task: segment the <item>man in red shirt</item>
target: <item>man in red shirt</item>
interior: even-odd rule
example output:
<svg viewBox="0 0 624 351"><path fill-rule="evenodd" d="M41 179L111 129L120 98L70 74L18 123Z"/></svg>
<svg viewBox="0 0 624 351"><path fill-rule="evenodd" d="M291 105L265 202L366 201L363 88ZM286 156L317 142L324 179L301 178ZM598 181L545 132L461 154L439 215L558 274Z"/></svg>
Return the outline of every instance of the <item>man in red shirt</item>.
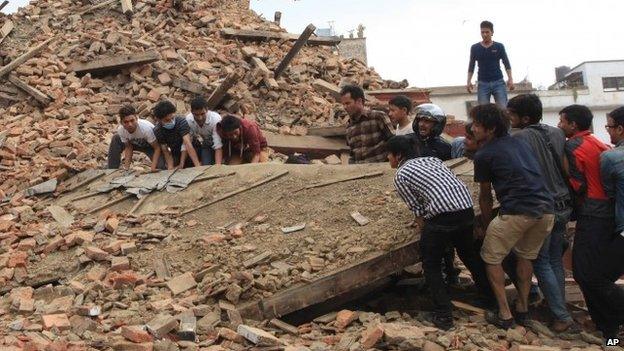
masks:
<svg viewBox="0 0 624 351"><path fill-rule="evenodd" d="M242 119L232 115L227 115L217 125L217 131L223 142L223 151L225 163L229 165L235 165L245 163L263 163L268 161L267 141L257 124L253 121Z"/></svg>
<svg viewBox="0 0 624 351"><path fill-rule="evenodd" d="M611 318L610 298L605 292L597 267L606 249L608 249L615 225L613 204L605 193L602 183L600 172L600 154L610 148L593 136L590 130L594 114L584 105L571 105L560 111L560 121L558 126L568 138L565 145L565 153L567 161L564 166L568 171L570 184L576 197L574 206L577 221L573 249L573 275L583 294L590 314L598 329L605 335L614 335Z"/></svg>

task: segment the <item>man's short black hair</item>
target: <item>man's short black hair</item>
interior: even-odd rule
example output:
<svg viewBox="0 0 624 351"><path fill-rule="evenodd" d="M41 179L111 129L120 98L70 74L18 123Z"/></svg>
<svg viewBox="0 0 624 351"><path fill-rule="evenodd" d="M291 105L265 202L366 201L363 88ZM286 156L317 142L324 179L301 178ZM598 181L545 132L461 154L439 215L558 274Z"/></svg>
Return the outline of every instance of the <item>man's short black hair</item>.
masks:
<svg viewBox="0 0 624 351"><path fill-rule="evenodd" d="M411 112L412 108L412 101L407 96L403 95L399 95L394 97L389 101L389 104L393 105L399 108L405 108L407 113L409 114Z"/></svg>
<svg viewBox="0 0 624 351"><path fill-rule="evenodd" d="M136 114L136 110L132 105L128 104L126 104L121 107L119 111L120 120L122 120L127 117Z"/></svg>
<svg viewBox="0 0 624 351"><path fill-rule="evenodd" d="M615 123L616 126L620 126L624 127L624 106L620 106L622 107L617 108L610 112L609 112L607 116L613 119Z"/></svg>
<svg viewBox="0 0 624 351"><path fill-rule="evenodd" d="M481 22L480 27L482 29L486 28L492 30L490 31L494 32L494 26L492 22L485 20Z"/></svg>
<svg viewBox="0 0 624 351"><path fill-rule="evenodd" d="M220 123L222 131L225 132L231 132L239 128L240 128L241 124L240 119L233 115L226 115L222 120Z"/></svg>
<svg viewBox="0 0 624 351"><path fill-rule="evenodd" d="M543 110L542 104L540 98L535 94L523 94L516 96L509 100L507 106L508 110L516 114L520 117L529 117L530 124L535 124L539 123L542 118Z"/></svg>
<svg viewBox="0 0 624 351"><path fill-rule="evenodd" d="M340 96L343 96L350 93L350 97L354 100L361 99L363 103L365 101L365 97L364 92L362 88L356 85L349 85L345 86L341 89Z"/></svg>
<svg viewBox="0 0 624 351"><path fill-rule="evenodd" d="M495 104L490 103L476 106L471 110L470 115L474 123L477 122L483 126L487 130L494 130L495 137L502 137L508 135L510 122L504 110L499 107Z"/></svg>
<svg viewBox="0 0 624 351"><path fill-rule="evenodd" d="M174 104L171 102L167 100L162 100L155 105L153 109L153 114L156 119L160 120L171 114L176 112L176 108Z"/></svg>
<svg viewBox="0 0 624 351"><path fill-rule="evenodd" d="M573 104L562 109L559 113L561 115L565 115L565 117L569 123L575 122L579 131L589 130L591 127L593 119L593 115L590 109L586 106L577 104Z"/></svg>
<svg viewBox="0 0 624 351"><path fill-rule="evenodd" d="M191 111L195 111L203 109L207 109L208 105L207 102L204 97L200 96L196 96L191 102Z"/></svg>
<svg viewBox="0 0 624 351"><path fill-rule="evenodd" d="M406 135L402 135L398 136L394 136L389 139L386 144L387 151L392 154L396 156L402 156L404 160L411 159L417 157L416 147L414 142L414 138L410 136Z"/></svg>

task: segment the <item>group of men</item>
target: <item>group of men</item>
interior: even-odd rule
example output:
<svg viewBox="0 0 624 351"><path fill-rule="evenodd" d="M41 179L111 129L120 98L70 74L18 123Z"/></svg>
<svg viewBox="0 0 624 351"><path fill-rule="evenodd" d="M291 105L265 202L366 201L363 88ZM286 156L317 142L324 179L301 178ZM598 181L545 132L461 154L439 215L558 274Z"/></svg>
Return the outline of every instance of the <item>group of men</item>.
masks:
<svg viewBox="0 0 624 351"><path fill-rule="evenodd" d="M355 163L381 162L385 157L396 170L395 186L399 195L422 222L421 249L424 274L435 308L431 321L444 330L453 326L452 305L447 292L453 256L449 257L449 248L455 248L460 258L471 273L485 305L492 307L486 314L486 321L505 329L516 323L526 325L528 320L529 298L534 273L553 317L551 328L557 332L577 332L578 328L566 306L563 255L567 243L565 237L569 221L576 220L573 254L573 275L581 289L593 321L606 338L614 337L624 322L624 289L614 284L624 273L624 130L624 106L611 112L606 127L616 148L612 149L594 137L590 131L593 115L587 107L573 104L561 110L559 128L542 124L542 103L535 94L519 95L508 101L506 110L495 104L483 104L472 109L462 149L458 151L440 136L445 124L445 113L436 105L424 104L417 107L414 122L408 122L412 104L406 96L398 96L389 101L388 114L364 108L364 91L356 86L347 86L341 90L341 100L350 117L347 129L347 140ZM474 181L479 184L479 217L475 218L474 204L469 189L443 162L458 152L474 160ZM518 289L518 299L510 307L505 290L506 272ZM495 211L492 195L492 187L500 205Z"/></svg>
<svg viewBox="0 0 624 351"><path fill-rule="evenodd" d="M176 115L176 106L168 100L159 101L152 110L152 116L156 125L145 119L138 118L137 112L132 105L123 105L119 112L120 125L109 146L108 161L108 168L116 169L122 167L128 169L131 165L134 151L142 152L151 159L151 171L162 169L180 169L190 166L251 163L268 162L267 141L257 124L253 121L228 114L223 118L217 113L208 109L206 100L202 97L196 97L191 102L191 112L185 117Z"/></svg>

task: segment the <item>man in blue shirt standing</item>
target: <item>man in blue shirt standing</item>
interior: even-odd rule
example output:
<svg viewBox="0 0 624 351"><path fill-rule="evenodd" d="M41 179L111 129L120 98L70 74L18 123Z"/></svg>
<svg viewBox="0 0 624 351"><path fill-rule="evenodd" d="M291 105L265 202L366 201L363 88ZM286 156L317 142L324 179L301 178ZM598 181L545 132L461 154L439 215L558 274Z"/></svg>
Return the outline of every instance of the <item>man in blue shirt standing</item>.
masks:
<svg viewBox="0 0 624 351"><path fill-rule="evenodd" d="M511 66L504 45L493 41L492 38L494 31L492 22L484 21L480 24L482 41L471 46L467 83L467 89L470 94L474 89L472 82L476 62L479 67L477 80L478 82L478 88L477 92L479 104L485 104L490 103L490 97L493 96L495 101L500 107L505 108L508 100L506 88L502 72L500 68L500 61L502 60L508 76L507 86L510 90L514 90Z"/></svg>

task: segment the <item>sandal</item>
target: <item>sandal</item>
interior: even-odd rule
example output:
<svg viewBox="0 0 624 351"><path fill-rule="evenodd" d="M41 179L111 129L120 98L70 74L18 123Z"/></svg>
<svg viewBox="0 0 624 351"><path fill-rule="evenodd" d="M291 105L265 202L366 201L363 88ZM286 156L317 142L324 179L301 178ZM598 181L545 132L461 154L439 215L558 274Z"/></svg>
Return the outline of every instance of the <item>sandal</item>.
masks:
<svg viewBox="0 0 624 351"><path fill-rule="evenodd" d="M513 311L512 309L512 314L517 324L521 325L526 327L527 323L530 319L529 316L529 312L520 312L515 309Z"/></svg>
<svg viewBox="0 0 624 351"><path fill-rule="evenodd" d="M512 327L514 322L514 318L513 317L508 319L503 319L499 316L498 312L488 311L486 311L484 316L486 321L491 324L501 329L507 330L508 329Z"/></svg>

